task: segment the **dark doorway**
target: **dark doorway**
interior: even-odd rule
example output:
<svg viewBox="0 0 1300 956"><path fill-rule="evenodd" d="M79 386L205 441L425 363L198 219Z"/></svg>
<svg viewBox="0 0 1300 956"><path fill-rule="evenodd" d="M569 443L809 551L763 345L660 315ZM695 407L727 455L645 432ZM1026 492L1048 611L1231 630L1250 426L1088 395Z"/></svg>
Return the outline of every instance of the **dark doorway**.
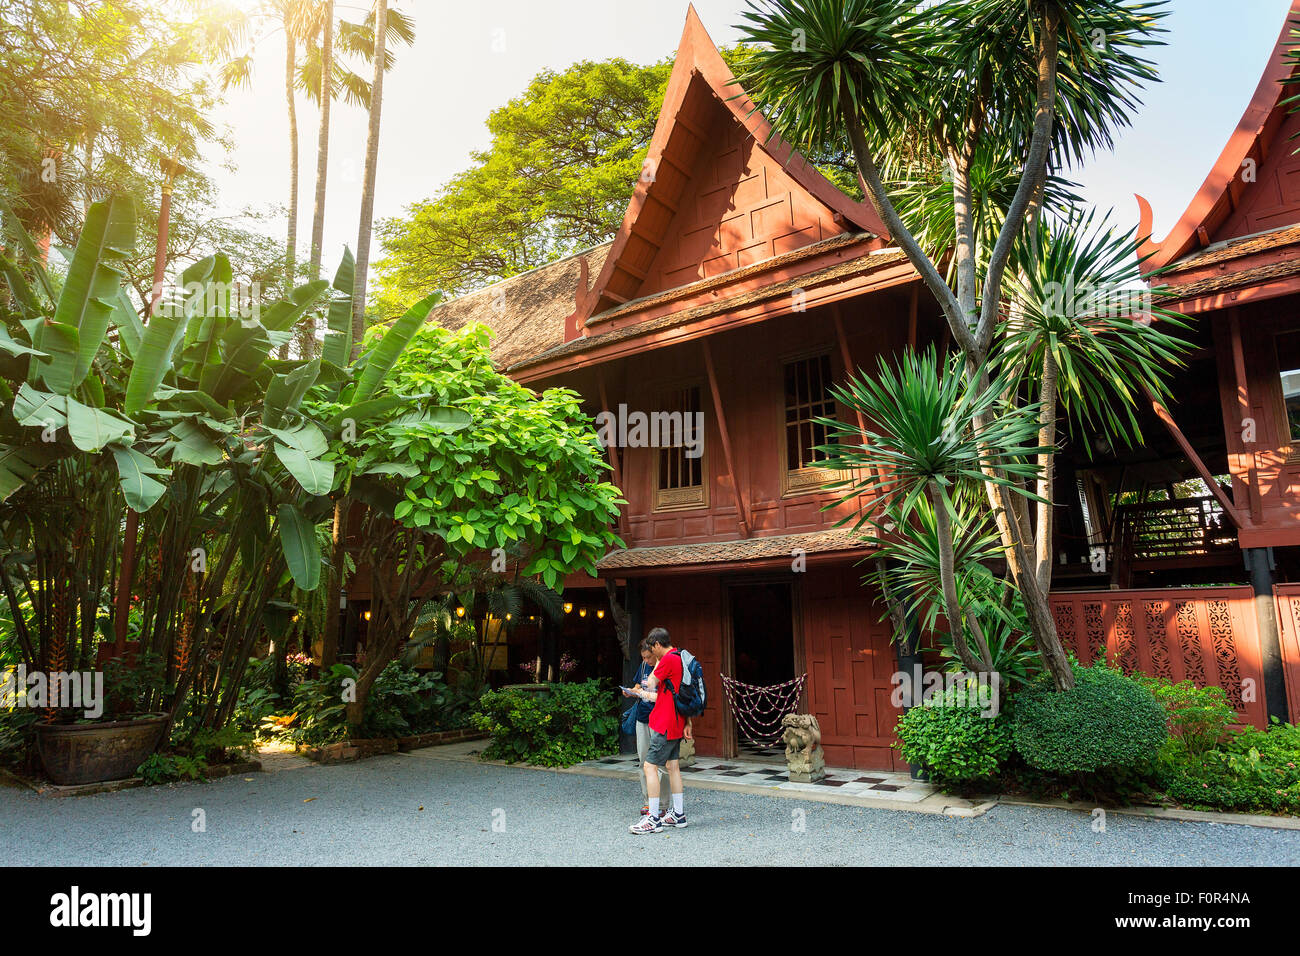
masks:
<svg viewBox="0 0 1300 956"><path fill-rule="evenodd" d="M731 586L729 593L736 681L756 686L769 686L784 683L795 679L794 631L792 586L788 583L770 582ZM754 741L742 722L738 721L736 728L737 742L742 753L771 746L771 741Z"/></svg>

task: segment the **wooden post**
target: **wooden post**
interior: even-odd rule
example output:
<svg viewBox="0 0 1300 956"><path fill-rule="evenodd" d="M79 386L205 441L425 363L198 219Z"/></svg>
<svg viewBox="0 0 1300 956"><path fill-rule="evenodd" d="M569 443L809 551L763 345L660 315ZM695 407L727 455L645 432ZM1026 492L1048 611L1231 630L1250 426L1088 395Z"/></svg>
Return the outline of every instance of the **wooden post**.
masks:
<svg viewBox="0 0 1300 956"><path fill-rule="evenodd" d="M623 487L623 482L616 444L610 444L606 449L610 461L615 485L619 488L620 492L626 498L626 493ZM612 414L605 385L603 370L598 367L597 372L598 393L602 410ZM621 535L626 529L624 508L620 506L618 511L617 526Z"/></svg>
<svg viewBox="0 0 1300 956"><path fill-rule="evenodd" d="M736 502L742 537L750 537L750 522L747 505L734 464L727 426L708 338L704 337L702 341L707 375L729 476L732 482L733 492Z"/></svg>
<svg viewBox="0 0 1300 956"><path fill-rule="evenodd" d="M1240 437L1245 429L1245 420L1251 417L1250 402L1238 310L1234 308L1228 311L1228 320L1239 415L1238 428ZM1243 453L1247 466L1246 486L1251 520L1257 523L1262 521L1262 504L1259 493L1258 462L1254 442L1248 447L1243 447Z"/></svg>
<svg viewBox="0 0 1300 956"><path fill-rule="evenodd" d="M1148 390L1144 390L1155 413L1178 444L1223 509L1225 514L1238 529L1242 524L1239 513L1179 428L1169 412Z"/></svg>

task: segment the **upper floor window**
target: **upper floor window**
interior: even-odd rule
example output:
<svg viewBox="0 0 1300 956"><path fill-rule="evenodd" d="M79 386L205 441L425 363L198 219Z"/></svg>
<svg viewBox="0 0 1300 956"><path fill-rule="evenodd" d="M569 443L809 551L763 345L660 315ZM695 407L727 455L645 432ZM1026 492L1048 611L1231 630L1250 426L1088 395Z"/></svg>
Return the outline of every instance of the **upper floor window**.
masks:
<svg viewBox="0 0 1300 956"><path fill-rule="evenodd" d="M660 411L654 414L660 437L660 446L657 451L657 474L655 506L658 511L707 505L707 490L705 480L704 438L701 389L697 384L669 390L660 397Z"/></svg>
<svg viewBox="0 0 1300 956"><path fill-rule="evenodd" d="M1300 332L1279 333L1275 338L1281 386L1288 426L1288 439L1292 442L1300 442Z"/></svg>
<svg viewBox="0 0 1300 956"><path fill-rule="evenodd" d="M789 362L784 367L784 414L786 491L796 491L819 486L832 478L832 474L822 469L814 467L814 463L828 457L826 451L817 449L831 442L826 426L817 423L815 419L821 417L829 418L835 416L835 402L829 393L832 382L831 362L829 353Z"/></svg>

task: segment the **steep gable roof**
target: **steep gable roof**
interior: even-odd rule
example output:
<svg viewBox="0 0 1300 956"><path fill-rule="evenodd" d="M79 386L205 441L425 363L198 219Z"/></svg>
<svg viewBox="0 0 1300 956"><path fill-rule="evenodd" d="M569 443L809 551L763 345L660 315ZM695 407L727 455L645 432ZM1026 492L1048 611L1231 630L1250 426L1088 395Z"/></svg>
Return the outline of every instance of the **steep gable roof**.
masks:
<svg viewBox="0 0 1300 956"><path fill-rule="evenodd" d="M887 233L872 207L845 196L789 145L772 136L772 130L737 84L695 11L690 7L647 158L621 226L591 288L580 287L570 337L580 335L587 319L630 301L746 266L843 233L864 231L880 237Z"/></svg>
<svg viewBox="0 0 1300 956"><path fill-rule="evenodd" d="M1139 237L1144 239L1138 255L1147 257L1141 267L1146 273L1175 262L1204 248L1300 222L1300 160L1289 137L1300 131L1300 119L1283 101L1300 90L1281 83L1296 73L1293 60L1288 57L1288 50L1296 45L1293 21L1300 16L1300 0L1292 0L1291 8L1250 103L1216 163L1187 208L1163 241L1156 243L1150 236L1153 218L1151 206L1143 196L1137 196L1140 212Z"/></svg>

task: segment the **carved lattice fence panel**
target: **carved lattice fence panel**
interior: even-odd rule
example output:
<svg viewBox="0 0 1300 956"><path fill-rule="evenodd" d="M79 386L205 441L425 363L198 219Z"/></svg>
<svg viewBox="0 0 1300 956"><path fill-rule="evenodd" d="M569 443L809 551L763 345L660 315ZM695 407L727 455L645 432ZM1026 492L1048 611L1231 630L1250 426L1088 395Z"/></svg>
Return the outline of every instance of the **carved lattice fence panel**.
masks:
<svg viewBox="0 0 1300 956"><path fill-rule="evenodd" d="M1220 685L1243 722L1265 727L1266 713L1259 639L1251 587L1223 587L1109 591L1059 592L1050 596L1060 638L1079 660L1090 664L1104 647L1107 657L1128 673L1137 671L1175 681L1190 679L1199 686ZM1300 653L1294 669L1300 673ZM1294 593L1300 602L1300 586ZM1300 603L1294 609L1300 616Z"/></svg>
<svg viewBox="0 0 1300 956"><path fill-rule="evenodd" d="M1287 699L1291 724L1300 723L1300 584L1277 585L1274 590L1277 601L1283 666L1287 692Z"/></svg>

